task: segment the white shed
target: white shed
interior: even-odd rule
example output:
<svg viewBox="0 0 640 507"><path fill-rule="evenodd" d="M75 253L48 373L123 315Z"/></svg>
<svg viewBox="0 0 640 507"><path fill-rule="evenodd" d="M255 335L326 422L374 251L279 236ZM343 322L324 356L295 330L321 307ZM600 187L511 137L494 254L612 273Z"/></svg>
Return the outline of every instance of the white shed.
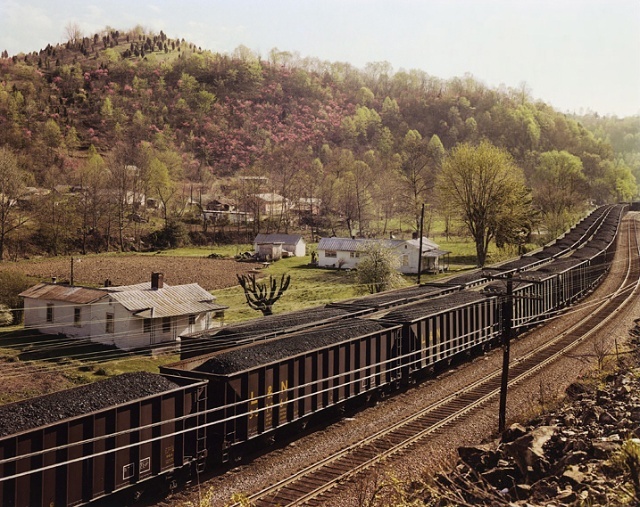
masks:
<svg viewBox="0 0 640 507"><path fill-rule="evenodd" d="M260 251L259 245L265 245L272 244L276 245L280 244L283 252L288 252L288 255L299 257L306 256L306 243L301 235L279 234L275 233L273 234L258 234L254 240L254 250L258 255Z"/></svg>

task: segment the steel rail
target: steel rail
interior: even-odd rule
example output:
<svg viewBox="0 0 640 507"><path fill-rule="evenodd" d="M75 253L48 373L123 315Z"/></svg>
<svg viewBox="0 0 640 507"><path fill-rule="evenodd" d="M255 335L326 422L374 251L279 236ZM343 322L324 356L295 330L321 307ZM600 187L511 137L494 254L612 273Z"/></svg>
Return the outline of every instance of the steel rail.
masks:
<svg viewBox="0 0 640 507"><path fill-rule="evenodd" d="M262 505L301 505L318 497L348 479L393 455L399 454L410 446L476 410L499 395L501 369L496 369L485 377L432 404L400 422L373 434L363 440L296 472L294 476L280 481L262 490L248 496L248 500L258 507ZM514 361L509 381L510 386L515 385L538 372L598 331L616 315L612 308L623 308L640 289L640 262L635 219L627 226L627 268L623 280L616 291L587 316L561 333L542 347L528 353ZM634 280L634 284L628 284L630 279ZM597 319L599 324L591 325Z"/></svg>

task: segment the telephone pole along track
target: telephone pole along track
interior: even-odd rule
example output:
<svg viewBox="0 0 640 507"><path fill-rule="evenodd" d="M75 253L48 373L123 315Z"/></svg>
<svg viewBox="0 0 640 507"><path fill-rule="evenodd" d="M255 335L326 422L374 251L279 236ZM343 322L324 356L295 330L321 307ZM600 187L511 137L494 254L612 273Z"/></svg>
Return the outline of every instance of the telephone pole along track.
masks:
<svg viewBox="0 0 640 507"><path fill-rule="evenodd" d="M386 428L298 472L293 476L249 496L252 505L259 507L277 505L285 506L308 505L328 505L333 488L348 481L387 458L400 456L411 447L448 426L461 423L490 402L495 401L499 397L501 381L501 370L497 369L485 377L425 408L400 422ZM510 367L509 386L513 386L539 372L593 334L619 314L619 310L639 293L638 284L640 277L640 262L635 218L629 218L622 223L623 235L619 244L620 253L624 256L619 262L626 262L626 271L616 291L603 301L598 302L587 316L542 347L522 356Z"/></svg>

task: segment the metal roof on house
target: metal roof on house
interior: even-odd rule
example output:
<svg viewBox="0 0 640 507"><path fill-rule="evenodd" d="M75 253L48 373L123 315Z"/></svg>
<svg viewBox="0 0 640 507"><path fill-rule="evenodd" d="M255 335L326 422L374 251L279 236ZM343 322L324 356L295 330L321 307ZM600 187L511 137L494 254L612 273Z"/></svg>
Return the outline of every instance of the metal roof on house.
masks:
<svg viewBox="0 0 640 507"><path fill-rule="evenodd" d="M78 304L89 304L108 296L103 290L84 287L74 286L59 284L48 283L42 282L20 293L19 296L36 299L46 299L54 301L61 301Z"/></svg>
<svg viewBox="0 0 640 507"><path fill-rule="evenodd" d="M451 253L450 251L446 251L438 249L429 250L425 252L423 248L423 250L424 256L430 258L437 258L445 255Z"/></svg>
<svg viewBox="0 0 640 507"><path fill-rule="evenodd" d="M136 316L143 318L154 318L178 316L225 309L229 307L214 303L216 298L196 283L167 287L155 290L131 290L109 293L109 296L121 304L128 310L134 312Z"/></svg>
<svg viewBox="0 0 640 507"><path fill-rule="evenodd" d="M321 238L318 246L318 250L322 250L345 251L349 252L354 251L361 251L367 244L380 243L389 248L397 248L403 245L410 245L417 250L420 246L420 240L416 239L406 240L394 239L340 238L330 237L332 238ZM451 252L440 250L438 245L425 237L423 236L422 253L428 257L438 257Z"/></svg>
<svg viewBox="0 0 640 507"><path fill-rule="evenodd" d="M255 194L256 197L262 200L269 202L281 202L285 200L286 199L282 196L276 193L258 193L260 194Z"/></svg>
<svg viewBox="0 0 640 507"><path fill-rule="evenodd" d="M255 237L254 243L277 243L292 244L296 244L303 239L301 235L277 234L266 234L260 233Z"/></svg>
<svg viewBox="0 0 640 507"><path fill-rule="evenodd" d="M425 237L423 237L422 244L422 251L424 252L437 249L439 248L439 245ZM420 239L413 239L401 241L401 243L406 243L413 246L417 249L420 247ZM394 240L397 241L399 240Z"/></svg>
<svg viewBox="0 0 640 507"><path fill-rule="evenodd" d="M148 282L144 282L137 284L117 286L113 286L103 287L99 289L101 290L109 292L120 292L140 290L152 290L152 285L150 281ZM170 287L166 282L163 282L163 288Z"/></svg>
<svg viewBox="0 0 640 507"><path fill-rule="evenodd" d="M347 251L357 251L362 249L367 244L373 240L344 238L330 237L332 238L321 238L318 244L318 250Z"/></svg>

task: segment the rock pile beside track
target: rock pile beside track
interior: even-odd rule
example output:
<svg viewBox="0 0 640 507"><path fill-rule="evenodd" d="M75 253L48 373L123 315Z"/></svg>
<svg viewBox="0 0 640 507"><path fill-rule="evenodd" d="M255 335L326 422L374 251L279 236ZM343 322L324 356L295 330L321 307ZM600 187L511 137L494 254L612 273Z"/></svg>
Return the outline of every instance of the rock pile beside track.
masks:
<svg viewBox="0 0 640 507"><path fill-rule="evenodd" d="M118 375L112 378L71 389L11 404L0 406L0 437L24 431L53 423L68 418L90 413L123 403L180 387L161 375L140 372Z"/></svg>
<svg viewBox="0 0 640 507"><path fill-rule="evenodd" d="M567 403L556 411L540 417L526 427L516 424L507 429L498 440L487 444L459 448L459 463L452 473L439 475L426 490L425 505L451 505L442 500L464 505L544 506L621 505L640 505L640 368L636 357L635 366L622 368L614 374L609 375L597 388L583 383L574 383L567 390ZM635 346L640 345L640 324L630 333L635 336Z"/></svg>

